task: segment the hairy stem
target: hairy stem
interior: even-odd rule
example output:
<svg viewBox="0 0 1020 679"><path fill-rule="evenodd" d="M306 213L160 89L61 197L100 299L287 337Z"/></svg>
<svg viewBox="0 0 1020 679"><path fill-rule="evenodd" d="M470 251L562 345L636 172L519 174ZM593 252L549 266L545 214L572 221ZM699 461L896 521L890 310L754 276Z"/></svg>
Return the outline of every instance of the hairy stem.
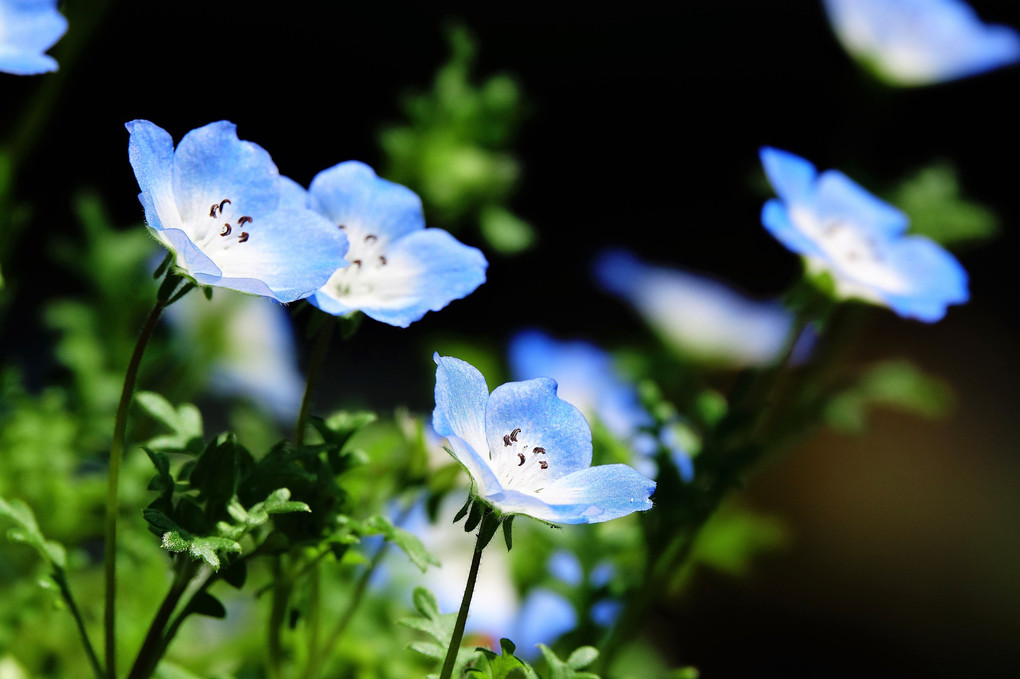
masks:
<svg viewBox="0 0 1020 679"><path fill-rule="evenodd" d="M483 539L484 531L480 528L463 597L456 621L454 631L439 679L451 679L454 668L463 637L464 630L480 564L482 551L484 547Z"/></svg>
<svg viewBox="0 0 1020 679"><path fill-rule="evenodd" d="M178 560L174 578L170 589L157 612L149 628L141 648L128 675L129 679L144 679L151 676L160 658L161 642L164 630L194 574L194 568L188 556L180 556Z"/></svg>
<svg viewBox="0 0 1020 679"><path fill-rule="evenodd" d="M58 585L62 596L68 608L74 619L82 640L83 646L96 679L103 679L105 674L95 650L90 640L79 609L72 595L63 570L58 570L54 575L54 579Z"/></svg>
<svg viewBox="0 0 1020 679"><path fill-rule="evenodd" d="M104 566L105 570L105 597L104 620L106 669L108 679L116 679L116 558L119 476L124 449L128 411L143 354L162 312L166 305L166 297L161 294L145 322L129 362L116 415L113 439L111 444L105 522Z"/></svg>
<svg viewBox="0 0 1020 679"><path fill-rule="evenodd" d="M335 316L329 316L318 330L315 344L308 365L305 389L295 427L294 437L295 447L303 444L310 408L313 393L332 338L337 321Z"/></svg>

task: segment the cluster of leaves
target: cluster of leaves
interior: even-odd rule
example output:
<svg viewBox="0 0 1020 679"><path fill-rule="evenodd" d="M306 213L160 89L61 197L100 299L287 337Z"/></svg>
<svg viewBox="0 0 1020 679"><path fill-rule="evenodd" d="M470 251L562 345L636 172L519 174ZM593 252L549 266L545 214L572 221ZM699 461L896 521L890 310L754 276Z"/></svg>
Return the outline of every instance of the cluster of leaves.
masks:
<svg viewBox="0 0 1020 679"><path fill-rule="evenodd" d="M388 159L384 176L417 191L443 227L451 231L469 223L477 223L483 236L494 250L508 254L518 253L533 245L536 235L532 226L505 207L520 176L520 164L509 150L524 114L519 87L511 77L501 74L488 77L480 86L470 82L476 49L475 42L466 28L458 25L448 29L447 36L451 51L450 60L438 70L431 92L406 97L403 106L409 124L384 129L379 141Z"/></svg>

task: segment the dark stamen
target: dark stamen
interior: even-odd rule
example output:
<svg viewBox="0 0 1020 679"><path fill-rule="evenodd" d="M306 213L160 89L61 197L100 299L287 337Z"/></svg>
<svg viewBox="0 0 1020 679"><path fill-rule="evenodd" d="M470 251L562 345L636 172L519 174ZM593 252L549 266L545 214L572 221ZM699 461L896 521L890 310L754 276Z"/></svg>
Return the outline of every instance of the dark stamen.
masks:
<svg viewBox="0 0 1020 679"><path fill-rule="evenodd" d="M241 216L243 217L239 218L237 222L238 226L242 226L246 223L250 223L254 221L253 220L250 216Z"/></svg>
<svg viewBox="0 0 1020 679"><path fill-rule="evenodd" d="M339 224L338 227L341 230L345 230L346 228L347 227L343 224Z"/></svg>
<svg viewBox="0 0 1020 679"><path fill-rule="evenodd" d="M249 236L248 232L241 232L241 233L238 238L238 242L242 243L247 242Z"/></svg>
<svg viewBox="0 0 1020 679"><path fill-rule="evenodd" d="M511 444L509 435L504 435L503 438L504 443L505 447L509 447Z"/></svg>
<svg viewBox="0 0 1020 679"><path fill-rule="evenodd" d="M525 462L526 459L523 453L518 453L518 457L520 458L520 461L518 466L522 466Z"/></svg>
<svg viewBox="0 0 1020 679"><path fill-rule="evenodd" d="M351 262L353 265L357 265L360 268L362 264L362 262L360 259L356 259Z"/></svg>
<svg viewBox="0 0 1020 679"><path fill-rule="evenodd" d="M540 468L544 470L548 468L548 462L544 460L540 460L542 461L539 461Z"/></svg>
<svg viewBox="0 0 1020 679"><path fill-rule="evenodd" d="M224 205L227 204L231 204L231 201L228 199L223 199L219 204L218 209L219 207L219 212L222 213Z"/></svg>
<svg viewBox="0 0 1020 679"><path fill-rule="evenodd" d="M220 231L220 236L227 236L231 233L232 229L229 223L224 223L224 224Z"/></svg>
<svg viewBox="0 0 1020 679"><path fill-rule="evenodd" d="M532 452L535 454L546 454L546 449L542 447L535 447Z"/></svg>
<svg viewBox="0 0 1020 679"><path fill-rule="evenodd" d="M209 215L214 218L216 217L216 213L218 208L218 204L215 203L211 206Z"/></svg>
<svg viewBox="0 0 1020 679"><path fill-rule="evenodd" d="M509 436L511 441L517 442L517 435L521 432L521 428L515 428L511 433Z"/></svg>
<svg viewBox="0 0 1020 679"><path fill-rule="evenodd" d="M387 264L387 261L385 256L379 256L380 265L383 266Z"/></svg>
<svg viewBox="0 0 1020 679"><path fill-rule="evenodd" d="M372 234L369 234L364 237L364 242L368 243L369 242L373 242L377 240L376 236Z"/></svg>

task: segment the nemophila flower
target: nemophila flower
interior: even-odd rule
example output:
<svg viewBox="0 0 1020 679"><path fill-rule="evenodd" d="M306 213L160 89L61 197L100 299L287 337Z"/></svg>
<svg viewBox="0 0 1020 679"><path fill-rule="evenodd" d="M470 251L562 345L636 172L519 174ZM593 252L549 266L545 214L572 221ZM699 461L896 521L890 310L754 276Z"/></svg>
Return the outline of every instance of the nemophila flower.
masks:
<svg viewBox="0 0 1020 679"><path fill-rule="evenodd" d="M57 10L57 0L0 0L0 71L18 75L33 75L57 70L58 63L44 52L57 42L67 29L67 21Z"/></svg>
<svg viewBox="0 0 1020 679"><path fill-rule="evenodd" d="M464 245L442 229L425 228L421 199L408 188L377 177L371 167L356 161L347 161L321 172L313 179L309 189L309 206L321 213L350 239L349 266L337 269L310 301L324 311L336 315L358 310L378 321L405 328L429 311L436 311L469 294L485 281L486 259L478 249Z"/></svg>
<svg viewBox="0 0 1020 679"><path fill-rule="evenodd" d="M763 207L762 218L763 225L788 249L803 256L810 271L831 273L839 296L860 299L889 307L899 315L928 322L940 320L945 314L947 305L965 302L969 298L966 272L955 258L934 242L924 237L903 235L908 225L908 218L900 211L870 194L839 171L831 170L818 174L811 163L793 154L772 148L762 148L760 155L765 171L779 198L770 200Z"/></svg>
<svg viewBox="0 0 1020 679"><path fill-rule="evenodd" d="M471 474L478 498L506 514L525 514L541 520L556 523L598 523L650 508L655 483L624 464L591 467L592 449L590 429L582 414L573 406L557 397L557 383L549 377L503 384L490 393L484 378L478 370L460 359L435 355L437 370L433 424L437 433L448 438L453 453Z"/></svg>
<svg viewBox="0 0 1020 679"><path fill-rule="evenodd" d="M216 295L209 301L202 296L187 295L167 308L164 315L192 359L197 350L199 360L209 361L208 381L210 390L219 394L249 399L282 421L290 422L297 416L304 388L304 380L298 368L296 344L290 318L284 307L272 300L246 295Z"/></svg>
<svg viewBox="0 0 1020 679"><path fill-rule="evenodd" d="M176 265L198 283L218 286L288 302L314 294L343 262L347 247L347 237L319 214L303 206L301 187L281 176L266 150L253 143L239 140L234 125L223 120L186 133L175 150L169 133L150 122L138 119L128 123L130 160L139 184L148 227L154 236L176 254Z"/></svg>
<svg viewBox="0 0 1020 679"><path fill-rule="evenodd" d="M783 347L792 326L793 316L778 303L751 300L717 281L678 269L647 264L625 250L610 250L595 259L594 270L597 281L603 289L628 301L665 342L681 353L702 361L737 367L768 364L774 361Z"/></svg>
<svg viewBox="0 0 1020 679"><path fill-rule="evenodd" d="M848 52L864 62L890 83L898 85L925 85L972 75L1020 61L1020 35L1010 27L984 24L963 0L825 0L825 6L835 33Z"/></svg>

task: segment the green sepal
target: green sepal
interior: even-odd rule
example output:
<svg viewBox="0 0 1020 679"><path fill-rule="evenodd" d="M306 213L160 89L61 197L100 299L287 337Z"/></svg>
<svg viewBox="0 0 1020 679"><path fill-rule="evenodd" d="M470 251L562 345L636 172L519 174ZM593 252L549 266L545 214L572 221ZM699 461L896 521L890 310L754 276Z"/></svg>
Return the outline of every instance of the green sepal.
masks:
<svg viewBox="0 0 1020 679"><path fill-rule="evenodd" d="M501 518L499 514L488 508L486 508L481 521L481 525L479 529L478 540L475 549L480 550L484 549L492 539L499 527L501 522Z"/></svg>
<svg viewBox="0 0 1020 679"><path fill-rule="evenodd" d="M173 262L175 258L175 253L168 251L164 258L153 274L153 279L159 279L166 271Z"/></svg>
<svg viewBox="0 0 1020 679"><path fill-rule="evenodd" d="M453 524L457 523L467 515L472 506L474 498L473 496L469 494L465 503L461 508L455 515L453 519Z"/></svg>
<svg viewBox="0 0 1020 679"><path fill-rule="evenodd" d="M464 532L472 532L478 525L482 518L485 507L482 502L473 502L470 508L464 527Z"/></svg>
<svg viewBox="0 0 1020 679"><path fill-rule="evenodd" d="M508 552L512 550L513 543L512 542L512 526L515 515L512 514L505 517L502 522L504 540Z"/></svg>

